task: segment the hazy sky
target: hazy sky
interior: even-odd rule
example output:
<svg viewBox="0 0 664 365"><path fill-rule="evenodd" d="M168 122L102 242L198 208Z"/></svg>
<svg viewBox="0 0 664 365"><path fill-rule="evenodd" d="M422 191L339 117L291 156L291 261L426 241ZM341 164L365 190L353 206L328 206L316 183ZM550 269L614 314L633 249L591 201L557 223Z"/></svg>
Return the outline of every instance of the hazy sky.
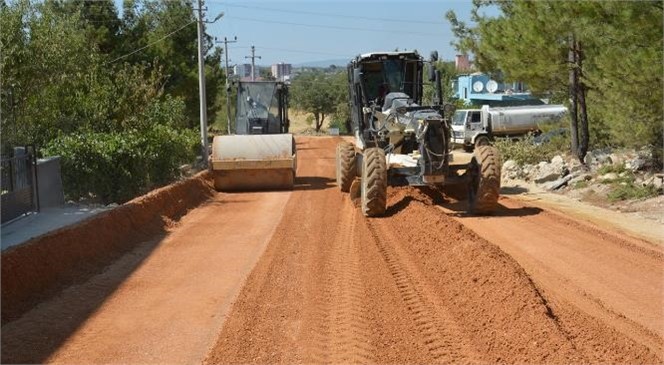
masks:
<svg viewBox="0 0 664 365"><path fill-rule="evenodd" d="M449 23L443 15L449 10L454 10L459 18L466 20L470 17L471 1L430 1L426 2L404 1L236 1L230 2L215 0L206 0L209 20L221 12L225 13L224 17L216 23L208 26L207 33L220 39L238 36L238 42L229 46L229 55L233 63L247 62L244 57L250 54L249 46L256 45L256 54L262 57L257 63L265 65L280 62L296 64L311 61L335 59L349 59L360 53L400 49L416 49L427 58L431 50L437 50L443 59L453 59L456 52L450 44L453 38Z"/></svg>
<svg viewBox="0 0 664 365"><path fill-rule="evenodd" d="M205 0L208 21L222 12L226 15L216 23L207 25L207 33L220 39L238 37L238 42L229 46L230 64L249 63L250 45L256 45L256 54L262 57L256 64L266 65L282 62L295 64L325 60L349 60L357 54L375 51L391 51L397 48L411 50L416 49L426 58L432 50L437 50L442 59L452 60L456 53L450 43L453 39L450 25L444 14L449 10L454 10L460 20L469 21L472 0L446 0L430 1L362 0L358 1L342 0L293 0L289 1L267 0L234 0L230 1L214 0ZM488 15L495 15L499 12L494 8L487 11ZM121 12L122 0L115 0L117 7Z"/></svg>

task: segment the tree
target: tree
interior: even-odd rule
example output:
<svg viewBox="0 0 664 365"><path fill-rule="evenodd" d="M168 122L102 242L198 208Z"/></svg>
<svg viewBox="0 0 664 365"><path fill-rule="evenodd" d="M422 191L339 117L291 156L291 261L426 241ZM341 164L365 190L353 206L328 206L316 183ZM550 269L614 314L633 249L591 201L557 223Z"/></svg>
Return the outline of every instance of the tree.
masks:
<svg viewBox="0 0 664 365"><path fill-rule="evenodd" d="M453 12L446 14L458 39L455 44L458 49L474 53L477 66L485 72L502 71L508 79L525 81L536 92L549 94L553 100L562 101L568 95L572 122L573 152L582 162L588 149L590 130L598 143L638 146L634 141L646 142L657 151L661 151L661 135L662 95L660 86L646 96L643 87L644 75L661 83L662 35L661 21L662 7L661 2L604 2L586 1L566 2L550 0L534 1L503 1L475 0L472 19L475 24L471 27L458 20ZM632 139L619 136L615 132L635 123L638 137ZM481 16L480 8L488 5L497 5L502 13L497 17ZM601 141L607 135L613 136L610 141ZM636 82L636 87L631 88L632 80ZM635 112L624 117L626 111ZM634 135L633 125L629 133ZM623 86L629 89L629 96ZM632 120L636 114L638 119Z"/></svg>
<svg viewBox="0 0 664 365"><path fill-rule="evenodd" d="M0 61L3 95L12 95L11 106L8 98L2 98L2 141L4 146L34 143L41 147L60 134L67 134L83 129L100 132L123 131L131 129L142 129L153 124L165 124L177 127L186 125L182 100L176 96L166 95L163 87L166 77L161 66L154 67L148 64L106 64L107 57L100 52L95 44L90 44L88 34L80 31L81 19L80 9L70 12L63 11L59 4L50 2L35 4L25 1L18 1L10 5L4 5L0 17L3 52Z"/></svg>
<svg viewBox="0 0 664 365"><path fill-rule="evenodd" d="M85 33L87 39L90 45L94 47L102 54L112 54L117 50L120 39L120 34L121 22L115 4L112 0L69 0L67 1L53 1L44 3L55 11L64 14L70 14L76 12L79 14L78 28Z"/></svg>
<svg viewBox="0 0 664 365"><path fill-rule="evenodd" d="M145 63L155 67L161 67L166 78L163 85L165 93L181 98L185 102L188 127L193 128L199 125L198 60L196 18L192 10L193 6L191 0L125 0L122 24L122 46L124 54L128 54L137 49L151 45L140 52L132 54L122 61L133 64ZM222 106L217 95L224 88L225 76L221 66L222 50L218 47L213 47L213 39L207 34L204 38L204 46L207 51L205 59L206 71L206 88L209 120L215 120L215 115ZM179 29L176 33L170 34Z"/></svg>
<svg viewBox="0 0 664 365"><path fill-rule="evenodd" d="M98 65L100 61L99 55L94 48L90 48L84 33L80 32L77 26L80 21L80 13L63 14L48 3L34 5L27 1L18 1L9 5L3 5L0 14L0 34L3 52L0 64L3 94L12 93L13 105L8 105L3 97L2 110L11 112L11 118L2 118L3 144L12 144L39 143L59 130L66 131L76 128L79 118L84 111L83 107L77 101L90 90L89 81L94 71L93 65Z"/></svg>
<svg viewBox="0 0 664 365"><path fill-rule="evenodd" d="M271 74L271 69L266 67L262 67L256 66L257 67L259 72L258 73L260 77L264 80L269 81L274 81L276 80L275 76Z"/></svg>
<svg viewBox="0 0 664 365"><path fill-rule="evenodd" d="M435 64L435 68L440 71L441 77L441 83L444 103L450 102L454 91L452 87L452 81L455 80L459 73L456 70L455 63L451 61L437 61ZM432 104L433 102L435 85L431 82L426 82L423 89L423 104Z"/></svg>
<svg viewBox="0 0 664 365"><path fill-rule="evenodd" d="M185 127L198 125L198 92L196 30L191 1L126 0L121 20L112 0L51 0L40 2L17 0L8 4L0 0L0 93L0 123L3 148L34 143L44 155L59 154L62 158L65 193L72 198L95 195L105 202L126 200L155 186L167 183L179 174L179 165L192 161L193 145L198 145L198 133ZM218 48L206 54L208 113L212 119L219 108L218 95L224 83L224 76L220 66L222 52ZM205 38L209 50L212 44L210 37Z"/></svg>
<svg viewBox="0 0 664 365"><path fill-rule="evenodd" d="M295 106L314 115L315 123L315 127L316 131L320 131L326 117L335 112L340 99L339 82L335 82L333 75L328 74L318 71L306 71L296 77L293 81L291 87L291 98Z"/></svg>

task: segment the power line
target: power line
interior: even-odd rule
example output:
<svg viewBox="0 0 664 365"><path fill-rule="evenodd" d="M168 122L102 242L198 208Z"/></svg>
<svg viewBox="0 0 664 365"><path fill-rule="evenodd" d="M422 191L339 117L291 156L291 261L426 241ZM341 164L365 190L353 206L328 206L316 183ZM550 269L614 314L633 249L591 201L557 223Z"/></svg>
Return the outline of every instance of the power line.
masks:
<svg viewBox="0 0 664 365"><path fill-rule="evenodd" d="M297 26L309 27L314 28L322 28L342 30L355 31L365 31L382 33L386 33L409 34L414 35L429 36L440 37L439 34L419 32L405 31L399 30L391 31L393 30L371 29L367 28L347 27L324 25L308 24L288 22L269 20L249 18L232 16L228 16L227 18L241 20L263 23L268 23L288 25Z"/></svg>
<svg viewBox="0 0 664 365"><path fill-rule="evenodd" d="M250 58L251 58L251 63L252 67L251 72L252 72L251 77L251 81L255 81L255 60L256 58L260 59L263 57L259 56L256 56L255 53L255 47L253 44L251 47L251 56L245 56L245 59Z"/></svg>
<svg viewBox="0 0 664 365"><path fill-rule="evenodd" d="M319 51L305 50L292 49L271 47L267 46L255 45L257 47L266 50L271 50L287 52L297 53L322 55L340 57L345 57L349 55L344 55L333 53ZM236 47L232 47L232 49L246 49L251 47L245 46L240 46Z"/></svg>
<svg viewBox="0 0 664 365"><path fill-rule="evenodd" d="M340 14L329 14L316 12L297 10L289 10L256 6L252 6L230 3L222 2L223 5L231 7L251 9L272 11L285 13L289 13L310 15L314 15L326 17L335 17L356 19L365 20L377 21L394 22L396 19L381 18L350 15ZM410 22L418 24L430 24L441 25L442 22L419 20L421 19L399 19L400 22Z"/></svg>
<svg viewBox="0 0 664 365"><path fill-rule="evenodd" d="M146 45L129 53L116 58L113 60L105 63L108 64L113 63L119 60L127 57L134 54L155 44L169 37L178 32L197 21L198 20L194 20L190 22L171 32L162 37L157 40Z"/></svg>

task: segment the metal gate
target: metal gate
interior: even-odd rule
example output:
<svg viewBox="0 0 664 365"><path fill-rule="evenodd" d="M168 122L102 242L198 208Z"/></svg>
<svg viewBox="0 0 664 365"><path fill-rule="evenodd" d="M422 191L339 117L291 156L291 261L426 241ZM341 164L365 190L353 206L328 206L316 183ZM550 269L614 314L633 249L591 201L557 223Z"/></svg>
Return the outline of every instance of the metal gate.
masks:
<svg viewBox="0 0 664 365"><path fill-rule="evenodd" d="M27 146L19 152L15 152L12 157L2 155L0 169L1 176L0 180L1 190L1 223L5 223L26 213L39 210L39 204L37 190L36 157L34 146Z"/></svg>

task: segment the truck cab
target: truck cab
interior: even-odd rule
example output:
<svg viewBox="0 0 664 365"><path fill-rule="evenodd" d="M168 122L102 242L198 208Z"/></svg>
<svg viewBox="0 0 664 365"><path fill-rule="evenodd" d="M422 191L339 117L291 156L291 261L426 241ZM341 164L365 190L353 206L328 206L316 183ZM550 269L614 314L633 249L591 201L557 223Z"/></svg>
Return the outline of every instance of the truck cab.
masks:
<svg viewBox="0 0 664 365"><path fill-rule="evenodd" d="M482 119L482 111L477 109L462 109L455 112L452 120L453 142L455 146L461 146L467 150L472 150L475 145L488 145L490 140L489 137L489 133Z"/></svg>

